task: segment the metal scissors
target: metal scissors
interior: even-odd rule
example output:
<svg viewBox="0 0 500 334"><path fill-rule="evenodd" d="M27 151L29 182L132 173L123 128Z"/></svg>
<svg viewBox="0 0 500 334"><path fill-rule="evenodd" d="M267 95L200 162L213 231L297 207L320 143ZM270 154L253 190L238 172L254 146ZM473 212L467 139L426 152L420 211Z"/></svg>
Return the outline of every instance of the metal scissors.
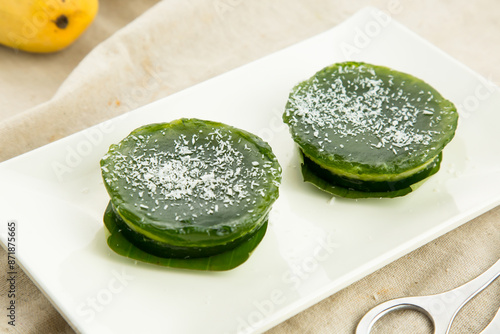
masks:
<svg viewBox="0 0 500 334"><path fill-rule="evenodd" d="M479 276L465 284L454 289L443 293L433 295L399 298L387 301L376 306L366 313L359 323L356 329L356 334L368 334L371 330L376 321L386 314L395 310L408 309L416 310L428 316L434 325L434 334L448 334L454 319L459 311L467 302L493 282L496 278L500 276L500 259L495 264ZM489 324L480 334L496 334L500 333L500 309Z"/></svg>

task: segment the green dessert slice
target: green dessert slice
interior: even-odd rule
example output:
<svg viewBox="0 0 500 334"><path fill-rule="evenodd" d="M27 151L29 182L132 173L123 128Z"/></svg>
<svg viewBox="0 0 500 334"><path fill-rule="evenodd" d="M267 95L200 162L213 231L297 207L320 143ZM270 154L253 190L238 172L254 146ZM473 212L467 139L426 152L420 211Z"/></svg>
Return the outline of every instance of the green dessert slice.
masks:
<svg viewBox="0 0 500 334"><path fill-rule="evenodd" d="M210 246L197 247L195 246L187 247L171 245L148 237L131 229L117 212L110 200L105 215L111 217L110 219L114 219L114 223L117 227L122 235L134 245L138 248L152 255L165 258L195 258L211 256L211 255L223 253L229 249L232 249L245 242L257 233L267 221L267 216L263 217L264 224L259 222L253 230L240 237L233 240L225 244Z"/></svg>
<svg viewBox="0 0 500 334"><path fill-rule="evenodd" d="M141 235L156 255L171 257L186 258L210 256L237 246L246 240L266 223L271 206L278 197L278 189L281 178L281 169L269 145L251 133L220 123L195 119L182 119L169 123L152 124L136 129L116 145L112 145L101 161L102 176L115 212L136 236ZM144 247L136 238L135 243ZM159 247L151 247L154 243Z"/></svg>
<svg viewBox="0 0 500 334"><path fill-rule="evenodd" d="M337 186L353 190L364 192L389 192L406 188L436 173L439 169L442 158L442 153L441 153L429 162L424 169L412 174L406 178L399 178L395 180L379 181L375 181L369 180L367 181L348 177L331 172L328 168L324 168L313 161L308 157L303 155L303 165L306 165L309 171L317 175L326 181Z"/></svg>
<svg viewBox="0 0 500 334"><path fill-rule="evenodd" d="M290 94L283 116L284 122L289 126L292 137L306 157L316 165L327 170L340 179L364 185L360 188L346 186L354 190L367 191L388 191L395 184L401 184L397 188L406 188L410 179L417 182L430 170L434 170L436 162L442 160L439 156L441 152L454 136L458 120L458 114L454 105L428 84L414 76L385 67L356 62L346 62L334 64L321 70L309 79L295 86ZM362 188L370 183L378 186L374 188Z"/></svg>
<svg viewBox="0 0 500 334"><path fill-rule="evenodd" d="M378 182L377 187L373 187L372 181L361 181L357 180L353 183L344 183L339 180L340 176L334 174L322 168L305 158L301 166L301 170L304 181L308 182L320 189L333 195L348 198L358 199L361 198L392 198L404 196L417 189L426 179L439 171L441 159L441 155L439 155L428 168L417 175L411 176L408 180L404 179L399 181L395 184L392 182Z"/></svg>
<svg viewBox="0 0 500 334"><path fill-rule="evenodd" d="M104 214L104 223L108 232L107 239L108 246L116 253L134 260L167 267L207 271L220 271L231 270L245 262L262 240L266 232L267 226L267 222L263 225L243 243L229 250L211 256L192 258L182 258L159 256L152 254L149 249L145 251L136 246L135 239L133 243L129 241L130 236L126 237L123 232L127 229L130 230L119 216L114 211L110 202Z"/></svg>

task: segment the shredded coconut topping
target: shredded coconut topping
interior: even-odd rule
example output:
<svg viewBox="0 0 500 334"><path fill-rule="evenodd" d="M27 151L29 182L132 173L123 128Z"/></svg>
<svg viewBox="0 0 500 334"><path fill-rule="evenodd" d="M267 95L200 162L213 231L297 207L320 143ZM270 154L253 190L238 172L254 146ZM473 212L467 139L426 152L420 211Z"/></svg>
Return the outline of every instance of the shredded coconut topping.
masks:
<svg viewBox="0 0 500 334"><path fill-rule="evenodd" d="M146 215L172 219L183 223L194 224L199 216L214 215L232 207L240 212L250 212L256 204L262 201L271 185L278 185L277 177L281 171L274 163L256 149L252 150L247 143L242 143L240 137L234 137L230 131L223 131L219 128L211 128L189 135L180 134L177 138L158 139L158 134L131 135L120 145L133 146L131 151L116 149L112 150L105 159L112 155L112 166L104 167L111 171L106 181L118 190L121 186L127 192L136 207L147 210Z"/></svg>
<svg viewBox="0 0 500 334"><path fill-rule="evenodd" d="M332 73L315 76L305 84L299 86L291 94L285 115L289 118L288 123L305 137L313 145L319 145L319 151L329 151L342 155L344 147L346 152L356 152L356 147L366 152L364 146L372 150L384 151L386 156L390 153L394 157L402 152L409 156L424 146L431 146L440 130L436 125L440 120L439 112L435 112L436 104L430 91L415 90L413 84L398 80L392 75L383 77L375 72L373 68L362 65L339 65Z"/></svg>

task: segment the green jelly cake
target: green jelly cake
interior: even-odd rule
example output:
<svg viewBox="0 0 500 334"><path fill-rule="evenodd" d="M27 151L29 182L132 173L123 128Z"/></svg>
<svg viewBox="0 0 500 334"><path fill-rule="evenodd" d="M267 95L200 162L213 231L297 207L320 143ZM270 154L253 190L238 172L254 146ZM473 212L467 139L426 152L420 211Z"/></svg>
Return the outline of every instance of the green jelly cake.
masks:
<svg viewBox="0 0 500 334"><path fill-rule="evenodd" d="M111 218L125 238L137 248L159 257L187 259L213 256L235 248L267 226L268 213L277 198L281 176L281 168L269 145L253 134L221 123L196 119L181 119L168 123L150 124L134 130L120 142L111 146L108 152L101 160L101 169L105 187L111 198L106 215Z"/></svg>
<svg viewBox="0 0 500 334"><path fill-rule="evenodd" d="M455 106L427 83L411 75L380 66L357 62L335 63L321 70L309 79L296 85L291 92L282 118L289 127L293 139L298 145L303 158L302 171L304 179L329 192L340 196L357 198L368 197L395 197L407 194L424 180L438 171L442 157L442 150L454 136L458 120L458 114Z"/></svg>

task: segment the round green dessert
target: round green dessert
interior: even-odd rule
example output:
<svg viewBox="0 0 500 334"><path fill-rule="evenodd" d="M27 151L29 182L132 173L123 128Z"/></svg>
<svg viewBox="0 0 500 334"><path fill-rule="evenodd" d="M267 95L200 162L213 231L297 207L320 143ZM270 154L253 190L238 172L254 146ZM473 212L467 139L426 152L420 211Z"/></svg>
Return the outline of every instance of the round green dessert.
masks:
<svg viewBox="0 0 500 334"><path fill-rule="evenodd" d="M269 145L253 134L221 123L196 119L182 119L169 123L152 124L136 129L116 145L112 145L101 161L101 169L105 186L111 198L111 205L124 235L134 245L157 256L183 258L206 257L232 249L251 237L267 222L267 217L272 205L278 197L278 190L281 179L281 168Z"/></svg>
<svg viewBox="0 0 500 334"><path fill-rule="evenodd" d="M356 62L336 63L321 70L309 79L295 86L290 94L283 117L284 122L289 126L291 134L304 156L307 173L314 173L332 187L342 188L341 193L351 190L356 193L356 197L371 197L373 192L378 197L391 197L403 190L437 172L441 159L441 152L454 136L459 116L455 106L432 87L414 76L385 67Z"/></svg>

